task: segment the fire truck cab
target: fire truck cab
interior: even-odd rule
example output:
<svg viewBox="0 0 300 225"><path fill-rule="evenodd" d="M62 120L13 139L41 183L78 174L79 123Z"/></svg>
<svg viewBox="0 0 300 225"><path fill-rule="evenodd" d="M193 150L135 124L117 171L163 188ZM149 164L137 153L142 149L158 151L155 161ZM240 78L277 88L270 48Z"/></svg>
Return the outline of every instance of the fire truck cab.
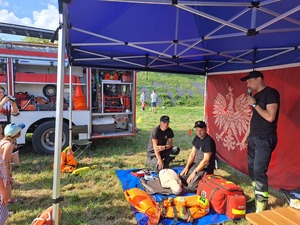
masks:
<svg viewBox="0 0 300 225"><path fill-rule="evenodd" d="M73 128L79 126L84 128L80 133L72 134L72 138L87 139L110 138L124 136L131 136L136 134L135 115L136 101L136 75L134 71L126 71L115 69L108 70L99 68L73 68L69 69L66 61L64 81L64 101L62 143L62 148L69 146L70 127L70 119ZM26 140L32 133L32 146L38 153L47 154L54 154L56 103L57 61L57 49L56 45L45 45L14 42L12 43L0 43L0 85L5 88L7 95L15 96L20 112L19 116L10 116L10 122L15 123L24 123L26 127L21 131L22 135L17 140L18 144L26 144Z"/></svg>

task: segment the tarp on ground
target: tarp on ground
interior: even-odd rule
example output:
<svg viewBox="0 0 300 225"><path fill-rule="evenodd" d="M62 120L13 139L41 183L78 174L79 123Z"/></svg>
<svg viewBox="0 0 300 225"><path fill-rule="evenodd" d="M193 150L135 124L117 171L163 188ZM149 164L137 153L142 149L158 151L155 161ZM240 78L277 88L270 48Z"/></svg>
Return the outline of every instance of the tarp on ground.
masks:
<svg viewBox="0 0 300 225"><path fill-rule="evenodd" d="M210 212L205 216L201 218L197 219L192 223L181 220L176 221L170 218L161 218L160 224L169 225L177 224L178 225L206 225L221 224L226 221L231 220L224 214L220 214L216 213L213 209L210 209ZM139 188L143 190L145 189L141 184L138 178L132 175L131 172L133 169L127 170L116 170L116 174L121 183L123 190L128 190L132 188ZM147 225L149 220L147 216L143 213L139 212L132 206L132 209L138 225ZM153 199L157 202L161 202L167 198L173 198L177 196L170 194L172 195L152 194ZM182 172L183 167L175 167L171 168L178 173ZM187 193L183 196L193 195L196 193Z"/></svg>

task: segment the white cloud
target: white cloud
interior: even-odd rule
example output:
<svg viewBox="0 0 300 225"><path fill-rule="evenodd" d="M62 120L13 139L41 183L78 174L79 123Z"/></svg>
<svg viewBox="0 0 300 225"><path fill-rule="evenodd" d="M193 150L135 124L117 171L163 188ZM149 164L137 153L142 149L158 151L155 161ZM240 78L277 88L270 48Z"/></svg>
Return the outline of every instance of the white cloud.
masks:
<svg viewBox="0 0 300 225"><path fill-rule="evenodd" d="M6 1L4 1L0 0L0 6L4 7L8 7L9 5L10 4Z"/></svg>
<svg viewBox="0 0 300 225"><path fill-rule="evenodd" d="M30 26L32 23L31 19L27 17L21 18L21 19L16 16L13 12L9 12L8 10L1 9L3 10L0 10L0 21L6 23L18 24L23 25Z"/></svg>
<svg viewBox="0 0 300 225"><path fill-rule="evenodd" d="M58 27L59 19L58 10L56 6L54 5L48 4L47 9L44 9L40 11L33 11L32 13L33 17L33 21L32 19L28 17L18 18L14 13L4 9L0 10L0 21L6 23L16 24L20 25L36 27L46 29L54 30ZM0 0L0 4L1 3L3 2Z"/></svg>
<svg viewBox="0 0 300 225"><path fill-rule="evenodd" d="M47 9L44 9L40 11L33 11L33 17L34 23L33 21L33 26L41 28L55 30L59 25L59 16L57 7L53 5L49 4L48 3Z"/></svg>

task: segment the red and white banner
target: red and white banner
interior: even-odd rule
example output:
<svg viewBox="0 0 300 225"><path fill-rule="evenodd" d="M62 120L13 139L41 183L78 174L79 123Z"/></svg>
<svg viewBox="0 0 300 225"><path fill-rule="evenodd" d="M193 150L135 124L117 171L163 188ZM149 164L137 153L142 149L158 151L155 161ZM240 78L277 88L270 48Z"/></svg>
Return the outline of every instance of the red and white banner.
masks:
<svg viewBox="0 0 300 225"><path fill-rule="evenodd" d="M207 83L206 121L208 122L209 134L216 140L218 155L220 159L243 173L248 174L247 157L247 149L239 147L244 136L248 126L251 113L251 108L246 104L247 88L247 83L239 80L248 73L238 73L240 74L214 75L208 76ZM288 68L264 71L263 72L266 85L274 88L279 91L281 104L278 126L277 130L278 134L278 144L273 154L269 168L268 174L269 180L269 185L277 189L281 188L290 190L300 187L300 144L296 141L300 140L300 67Z"/></svg>

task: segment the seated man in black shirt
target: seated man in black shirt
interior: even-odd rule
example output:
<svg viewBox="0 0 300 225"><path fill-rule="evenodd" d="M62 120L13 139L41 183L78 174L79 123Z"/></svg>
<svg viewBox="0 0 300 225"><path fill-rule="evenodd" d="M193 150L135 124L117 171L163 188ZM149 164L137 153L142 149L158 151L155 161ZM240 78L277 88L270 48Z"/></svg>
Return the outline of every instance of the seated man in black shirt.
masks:
<svg viewBox="0 0 300 225"><path fill-rule="evenodd" d="M207 134L207 127L204 121L196 121L194 127L196 132L196 136L194 138L192 142L193 146L186 165L180 174L183 185L186 192L196 192L198 184L201 179L205 173L213 174L215 168L216 146L215 142L212 137Z"/></svg>
<svg viewBox="0 0 300 225"><path fill-rule="evenodd" d="M160 119L160 125L159 125L151 130L147 151L147 161L151 169L156 171L157 172L161 170L161 169L168 168L170 163L180 151L180 148L176 146L173 146L173 140L174 134L172 130L169 126L170 121L169 116L164 115Z"/></svg>

